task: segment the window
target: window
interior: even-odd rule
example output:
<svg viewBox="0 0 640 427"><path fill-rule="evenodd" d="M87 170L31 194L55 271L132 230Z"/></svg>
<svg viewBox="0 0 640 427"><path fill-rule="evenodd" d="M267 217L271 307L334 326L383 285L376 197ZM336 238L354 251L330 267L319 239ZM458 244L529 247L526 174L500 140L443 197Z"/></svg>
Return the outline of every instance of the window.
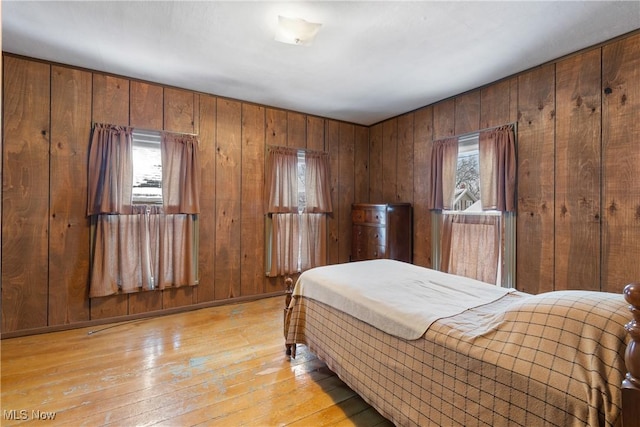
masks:
<svg viewBox="0 0 640 427"><path fill-rule="evenodd" d="M457 137L457 157L455 165L455 185L450 209L433 210L432 235L440 237L432 239L432 256L434 268L492 283L505 287L515 287L515 212L503 211L492 209L483 209L483 205L493 206L491 202L492 198L489 191L484 204L482 198L482 187L490 190L492 186L483 186L481 174L480 155L481 134L478 132ZM483 161L495 161L495 153L490 146L483 145Z"/></svg>
<svg viewBox="0 0 640 427"><path fill-rule="evenodd" d="M134 204L162 204L162 167L161 136L160 132L134 129L132 133L132 150L133 172L132 200Z"/></svg>
<svg viewBox="0 0 640 427"><path fill-rule="evenodd" d="M117 294L184 286L198 285L198 226L200 179L197 136L164 132L142 131L128 127L97 123L92 132L88 172L88 214L91 218L91 273L89 294L91 298Z"/></svg>
<svg viewBox="0 0 640 427"><path fill-rule="evenodd" d="M458 158L457 162L456 179L454 206L453 210L459 211L480 210L481 202L480 185L479 162L478 133L459 139Z"/></svg>
<svg viewBox="0 0 640 427"><path fill-rule="evenodd" d="M267 211L265 227L266 232L265 263L266 274L271 277L293 274L326 263L326 213L331 211L331 205L329 185L328 158L327 153L316 152L285 147L269 147L266 175L266 201Z"/></svg>
<svg viewBox="0 0 640 427"><path fill-rule="evenodd" d="M303 150L299 150L297 154L297 169L298 191L298 213L304 213L306 206L306 170L305 153Z"/></svg>

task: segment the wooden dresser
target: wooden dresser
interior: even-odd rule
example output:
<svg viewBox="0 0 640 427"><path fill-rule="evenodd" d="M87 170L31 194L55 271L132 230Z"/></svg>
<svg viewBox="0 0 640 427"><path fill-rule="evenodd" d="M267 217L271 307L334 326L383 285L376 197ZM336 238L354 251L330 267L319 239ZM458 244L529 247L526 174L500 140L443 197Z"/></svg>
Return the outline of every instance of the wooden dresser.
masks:
<svg viewBox="0 0 640 427"><path fill-rule="evenodd" d="M412 205L408 203L382 204L374 204L358 203L352 205L352 242L351 261L357 261L381 258L394 259L407 262L412 262Z"/></svg>

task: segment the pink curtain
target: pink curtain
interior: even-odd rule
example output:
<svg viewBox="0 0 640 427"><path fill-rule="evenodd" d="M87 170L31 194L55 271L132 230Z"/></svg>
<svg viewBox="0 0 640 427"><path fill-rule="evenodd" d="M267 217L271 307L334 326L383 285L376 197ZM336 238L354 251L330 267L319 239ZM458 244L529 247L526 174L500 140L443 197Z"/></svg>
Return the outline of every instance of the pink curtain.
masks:
<svg viewBox="0 0 640 427"><path fill-rule="evenodd" d="M501 257L500 226L500 216L450 214L444 216L444 221L442 233L442 271L490 283L496 284L499 278Z"/></svg>
<svg viewBox="0 0 640 427"><path fill-rule="evenodd" d="M197 216L190 214L168 214L159 216L158 245L156 253L158 253L158 271L156 285L160 290L169 287L193 286L198 284L197 269Z"/></svg>
<svg viewBox="0 0 640 427"><path fill-rule="evenodd" d="M300 215L296 213L281 213L272 215L271 263L268 269L268 276L273 277L287 275L295 273L299 271L298 264L300 245Z"/></svg>
<svg viewBox="0 0 640 427"><path fill-rule="evenodd" d="M516 167L515 138L513 125L480 132L479 139L480 190L483 210L515 211Z"/></svg>
<svg viewBox="0 0 640 427"><path fill-rule="evenodd" d="M297 156L298 150L284 147L269 147L266 169L265 200L266 212L273 213L298 212L298 181Z"/></svg>
<svg viewBox="0 0 640 427"><path fill-rule="evenodd" d="M323 153L308 151L305 154L306 177L305 182L306 203L305 206L305 212L311 213L328 212L332 212L329 165L329 158L328 153Z"/></svg>
<svg viewBox="0 0 640 427"><path fill-rule="evenodd" d="M321 213L319 214L303 214L300 215L301 241L301 272L317 266L326 265L327 261L326 255L327 249L326 215Z"/></svg>
<svg viewBox="0 0 640 427"><path fill-rule="evenodd" d="M433 144L431 163L431 195L429 209L452 209L454 200L455 190L455 182L457 167L458 145L458 139L457 137L434 141Z"/></svg>
<svg viewBox="0 0 640 427"><path fill-rule="evenodd" d="M107 213L116 213L125 214L131 212L132 187L133 180L132 145L132 128L105 124L95 124L92 134L89 155L88 182L88 204L87 209L88 215Z"/></svg>
<svg viewBox="0 0 640 427"><path fill-rule="evenodd" d="M163 133L161 146L163 183L162 191L163 197L163 203L166 213L173 213L196 214L200 212L199 198L200 190L201 174L198 156L198 142L197 137L190 135Z"/></svg>
<svg viewBox="0 0 640 427"><path fill-rule="evenodd" d="M91 275L90 297L106 296L121 292L126 293L183 286L192 286L197 284L196 252L194 243L196 222L195 216L186 214L164 214L160 206L149 206L139 205L133 207L133 213L126 215L113 215L105 214L97 216L93 259Z"/></svg>
<svg viewBox="0 0 640 427"><path fill-rule="evenodd" d="M96 219L96 236L93 250L94 254L91 273L90 297L97 297L115 294L120 292L127 293L136 292L140 290L153 290L156 286L155 281L158 276L157 269L158 265L157 260L159 216L147 212L147 206L133 206L133 213L126 215L98 215ZM161 209L159 206L151 209Z"/></svg>

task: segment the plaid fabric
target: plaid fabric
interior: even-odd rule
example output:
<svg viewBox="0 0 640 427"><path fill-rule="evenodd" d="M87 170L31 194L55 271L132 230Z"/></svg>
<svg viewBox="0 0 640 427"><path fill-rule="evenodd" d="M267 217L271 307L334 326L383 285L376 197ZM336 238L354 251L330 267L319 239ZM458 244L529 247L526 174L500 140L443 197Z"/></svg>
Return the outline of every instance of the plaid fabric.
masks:
<svg viewBox="0 0 640 427"><path fill-rule="evenodd" d="M625 371L624 352L628 338L623 326L630 316L622 295L591 292L565 291L532 296L521 293L510 294L495 302L434 323L421 339L403 340L387 334L359 320L316 301L302 297L294 298L287 314L287 344L305 344L343 380L382 414L398 425L435 426L573 426L620 425L620 385Z"/></svg>

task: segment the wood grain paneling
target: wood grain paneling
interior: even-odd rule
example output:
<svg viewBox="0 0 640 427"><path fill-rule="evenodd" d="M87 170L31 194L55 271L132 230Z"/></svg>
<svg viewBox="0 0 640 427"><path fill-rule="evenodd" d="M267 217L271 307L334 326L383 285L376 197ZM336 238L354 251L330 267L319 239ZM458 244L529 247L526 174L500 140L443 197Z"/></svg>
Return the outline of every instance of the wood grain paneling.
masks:
<svg viewBox="0 0 640 427"><path fill-rule="evenodd" d="M162 308L167 309L192 305L197 299L196 294L196 287L192 286L183 286L176 288L170 288L162 290ZM143 295L137 294L141 297Z"/></svg>
<svg viewBox="0 0 640 427"><path fill-rule="evenodd" d="M355 126L354 158L354 202L365 203L369 201L369 133L367 128L362 126Z"/></svg>
<svg viewBox="0 0 640 427"><path fill-rule="evenodd" d="M518 289L531 293L539 293L553 290L554 278L554 176L555 66L550 64L520 75L519 79L518 170L517 265Z"/></svg>
<svg viewBox="0 0 640 427"><path fill-rule="evenodd" d="M130 122L131 126L151 130L163 130L163 107L164 99L162 86L136 81L131 81L131 92L130 101L131 105L130 118Z"/></svg>
<svg viewBox="0 0 640 427"><path fill-rule="evenodd" d="M603 111L603 190L602 197L603 209L602 290L613 292L620 292L626 283L640 280L640 188L638 176L640 169L640 33L603 47Z"/></svg>
<svg viewBox="0 0 640 427"><path fill-rule="evenodd" d="M473 91L455 98L455 134L459 135L476 131L480 129L480 91Z"/></svg>
<svg viewBox="0 0 640 427"><path fill-rule="evenodd" d="M431 268L431 213L428 207L431 186L430 173L430 167L432 140L433 107L426 107L414 112L414 142L413 151L414 173L413 220L413 262L418 265Z"/></svg>
<svg viewBox="0 0 640 427"><path fill-rule="evenodd" d="M214 96L199 95L199 157L202 177L200 199L201 212L199 216L199 283L197 291L197 298L199 303L215 301L215 288L216 212L216 143L215 134L217 126L216 114L217 100Z"/></svg>
<svg viewBox="0 0 640 427"><path fill-rule="evenodd" d="M266 128L265 132L266 144L278 146L287 146L287 131L288 127L287 120L287 111L270 108L266 108L265 115L266 113Z"/></svg>
<svg viewBox="0 0 640 427"><path fill-rule="evenodd" d="M47 326L48 296L49 188L50 113L50 65L11 57L4 57L3 140L2 245L2 332Z"/></svg>
<svg viewBox="0 0 640 427"><path fill-rule="evenodd" d="M191 134L195 132L196 113L194 108L196 95L190 91L172 88L165 88L163 100L164 108L164 124L163 129L167 131L187 133Z"/></svg>
<svg viewBox="0 0 640 427"><path fill-rule="evenodd" d="M398 169L398 119L394 118L383 122L382 143L382 193L383 203L392 203L397 201Z"/></svg>
<svg viewBox="0 0 640 427"><path fill-rule="evenodd" d="M50 193L57 196L50 198L49 289L48 325L67 324L90 319L88 293L90 246L89 220L87 216L87 179L89 142L91 129L91 105L92 77L90 73L65 67L53 66L51 76L51 141L50 164Z"/></svg>
<svg viewBox="0 0 640 427"><path fill-rule="evenodd" d="M383 124L379 123L371 127L369 133L370 137L369 146L370 151L369 156L370 171L369 174L369 183L370 192L369 201L372 203L384 203L383 192Z"/></svg>
<svg viewBox="0 0 640 427"><path fill-rule="evenodd" d="M307 116L306 121L306 148L311 150L320 151L325 151L325 119L320 118L312 116Z"/></svg>
<svg viewBox="0 0 640 427"><path fill-rule="evenodd" d="M306 148L306 116L302 114L293 112L287 112L287 146L297 148Z"/></svg>
<svg viewBox="0 0 640 427"><path fill-rule="evenodd" d="M216 176L216 209L215 296L216 300L239 297L241 293L241 276L240 272L241 260L241 156L242 147L241 138L242 127L241 118L241 102L223 99L218 99L217 105Z"/></svg>
<svg viewBox="0 0 640 427"><path fill-rule="evenodd" d="M409 203L413 203L414 191L414 182L415 178L414 173L414 113L408 113L398 118L398 134L397 157L397 175L396 198L395 202Z"/></svg>
<svg viewBox="0 0 640 427"><path fill-rule="evenodd" d="M92 102L93 122L98 123L105 123L124 126L129 126L129 93L130 85L128 79L97 73L93 73L93 93Z"/></svg>
<svg viewBox="0 0 640 427"><path fill-rule="evenodd" d="M437 140L455 135L455 99L450 99L434 104L433 107L433 140Z"/></svg>
<svg viewBox="0 0 640 427"><path fill-rule="evenodd" d="M511 116L511 80L504 80L500 82L482 89L480 99L481 99L480 120L479 130L492 127L500 126L514 121ZM514 104L514 109L518 106Z"/></svg>
<svg viewBox="0 0 640 427"><path fill-rule="evenodd" d="M338 176L337 209L334 204L334 214L338 220L338 262L348 262L350 258L351 248L351 205L354 201L354 169L355 155L354 151L355 135L355 125L341 122L339 124L339 150L338 148L339 162Z"/></svg>
<svg viewBox="0 0 640 427"><path fill-rule="evenodd" d="M241 248L242 252L241 263L241 296L264 293L265 276L264 253L265 244L264 235L264 183L265 143L264 129L265 125L265 108L254 105L242 104L242 151L241 202Z"/></svg>
<svg viewBox="0 0 640 427"><path fill-rule="evenodd" d="M567 59L556 64L556 98L555 193L555 289L579 289L600 290L600 189L601 185L600 166L601 101L600 90L601 75L600 64L600 50L596 49Z"/></svg>
<svg viewBox="0 0 640 427"><path fill-rule="evenodd" d="M130 83L128 79L117 77L104 75L99 73L93 73L93 93L92 100L93 122L98 123L106 123L125 126L129 126L129 95ZM94 298L90 300L91 312L91 320L123 316L129 314L128 301L128 295L119 294L110 296L98 298Z"/></svg>
<svg viewBox="0 0 640 427"><path fill-rule="evenodd" d="M327 219L327 264L335 264L340 262L340 208L340 184L338 180L340 167L340 126L339 122L328 120L325 134L330 160L330 168L331 174L330 183L333 212Z"/></svg>

